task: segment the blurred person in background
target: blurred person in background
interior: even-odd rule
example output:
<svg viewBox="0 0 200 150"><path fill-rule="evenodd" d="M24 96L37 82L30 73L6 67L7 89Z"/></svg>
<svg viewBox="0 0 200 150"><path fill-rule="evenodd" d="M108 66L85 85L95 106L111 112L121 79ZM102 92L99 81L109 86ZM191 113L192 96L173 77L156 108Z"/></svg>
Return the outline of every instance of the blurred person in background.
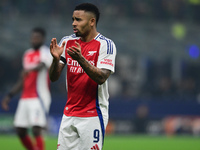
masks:
<svg viewBox="0 0 200 150"><path fill-rule="evenodd" d="M136 133L143 134L147 133L147 128L149 121L149 110L148 106L144 105L141 105L136 109L136 113L133 120L133 126L135 130Z"/></svg>
<svg viewBox="0 0 200 150"><path fill-rule="evenodd" d="M189 77L183 77L181 81L179 83L177 87L178 88L177 95L181 100L191 100L196 99L198 94L197 81L194 81L196 80L192 77L188 76Z"/></svg>
<svg viewBox="0 0 200 150"><path fill-rule="evenodd" d="M24 147L28 150L45 150L44 142L42 134L42 130L46 127L47 123L47 116L50 106L51 101L51 97L50 93L49 86L50 81L48 75L48 70L52 62L52 58L48 47L44 45L46 35L46 31L42 28L38 27L32 30L31 37L31 48L25 51L23 58L23 69L21 74L18 80L7 95L3 98L2 103L2 108L7 111L9 110L9 103L12 97L22 90L21 98L20 98L14 119L14 125L16 129L17 134L19 137ZM32 132L36 142L36 146L28 134L28 128L30 127L32 128Z"/></svg>
<svg viewBox="0 0 200 150"><path fill-rule="evenodd" d="M154 97L162 98L163 100L165 99L169 99L175 96L176 90L175 86L173 84L172 79L168 76L160 76L162 77L158 78L155 88L154 87L152 94L153 92Z"/></svg>
<svg viewBox="0 0 200 150"><path fill-rule="evenodd" d="M96 29L99 16L99 10L95 5L88 3L84 3L75 7L72 17L73 22L72 24L75 35L65 36L57 46L56 37L52 39L50 46L51 53L53 57L53 62L50 68L49 74L52 82L58 80L63 69L67 64L67 85L68 97L60 127L58 139L58 150L70 150L74 149L79 150L87 149L98 150L102 149L105 131L108 121L108 100L109 96L108 91L108 85L107 80L111 73L114 73L116 50L114 42L100 34Z"/></svg>

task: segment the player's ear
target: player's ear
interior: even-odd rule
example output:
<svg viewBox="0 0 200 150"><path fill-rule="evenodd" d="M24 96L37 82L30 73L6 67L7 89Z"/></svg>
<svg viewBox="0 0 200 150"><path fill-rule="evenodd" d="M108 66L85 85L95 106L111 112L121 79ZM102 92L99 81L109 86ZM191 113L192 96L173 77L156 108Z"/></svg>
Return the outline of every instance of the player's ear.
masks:
<svg viewBox="0 0 200 150"><path fill-rule="evenodd" d="M95 18L91 18L90 21L91 28L92 26L93 28L96 24L96 19Z"/></svg>

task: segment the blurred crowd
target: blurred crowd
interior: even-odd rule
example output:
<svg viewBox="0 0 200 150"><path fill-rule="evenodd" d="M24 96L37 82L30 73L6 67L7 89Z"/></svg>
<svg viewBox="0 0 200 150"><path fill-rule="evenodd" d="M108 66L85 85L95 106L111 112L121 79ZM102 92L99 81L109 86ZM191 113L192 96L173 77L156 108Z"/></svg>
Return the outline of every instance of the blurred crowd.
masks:
<svg viewBox="0 0 200 150"><path fill-rule="evenodd" d="M200 0L143 0L100 0L102 1L94 0L88 0L85 2L90 2L94 3L98 5L106 11L105 13L109 15L116 15L124 17L128 17L132 18L133 17L144 18L167 19L189 19L193 20L198 21L200 20ZM28 0L30 1L22 0L1 0L0 5L0 13L8 15L12 13L17 14L15 13L30 14L37 14L60 15L64 15L68 13L73 11L73 6L84 1L76 0L78 1L58 0Z"/></svg>
<svg viewBox="0 0 200 150"><path fill-rule="evenodd" d="M117 98L121 97L135 99L140 98L152 100L188 100L193 101L199 100L200 88L200 81L199 79L200 73L199 69L200 65L182 64L182 75L181 79L177 81L172 79L170 70L172 66L170 63L166 63L160 64L146 61L146 77L144 81L144 78L142 83L138 83L141 79L142 74L137 74L133 65L124 65L125 67L120 68L120 63L129 63L128 57L124 57L128 59L124 62L117 57L117 69L116 67L117 72L111 76L109 80L110 84L109 88L110 92L110 96L113 98ZM0 88L1 94L5 94L7 89L13 85L19 76L21 68L21 54L14 59L10 60L0 57L0 64L4 64L0 66L0 78L4 80L0 80L1 87ZM51 84L52 92L53 94L66 95L65 86L65 78L64 73L61 78L58 82Z"/></svg>
<svg viewBox="0 0 200 150"><path fill-rule="evenodd" d="M118 72L111 77L110 82L111 87L110 88L111 96L116 97L120 97L120 96L128 98L131 97L134 99L142 98L148 100L158 100L156 101L164 100L175 101L173 100L190 101L199 101L200 91L200 74L199 67L200 69L200 64L194 64L189 62L185 63L183 61L180 65L180 78L175 79L172 75L172 69L173 65L169 62L171 61L157 63L153 60L145 60L144 64L145 66L145 73L137 73L137 67L133 65L126 65L126 67L122 67L119 65L124 60L119 60L121 61L117 61L117 66ZM128 57L124 57L127 59L122 63L127 63L131 61L129 61ZM145 77L142 76L145 74Z"/></svg>
<svg viewBox="0 0 200 150"><path fill-rule="evenodd" d="M200 64L198 59L199 53L199 49L192 49L192 55L196 52L192 60L182 59L181 55L185 54L186 47L190 44L198 44L200 32L198 28L200 17L200 0L100 0L87 0L87 2L92 2L98 5L102 11L104 17L108 16L107 20L100 26L102 31L107 35L113 39L117 46L118 54L116 64L116 73L109 78L110 85L109 89L111 98L125 97L123 98L134 99L168 100L200 100ZM57 18L52 16L64 16L68 14L70 16L76 4L85 1L77 0L75 1L61 0L0 0L0 16L3 16L4 20L0 20L0 30L3 34L0 37L1 41L6 40L0 44L0 65L0 95L5 94L18 77L21 64L22 51L29 48L27 42L25 47L23 42L19 42L21 37L21 41L28 37L29 28L20 28L23 24L23 17L26 16L42 15L46 16L46 28L49 31L48 40L52 37L62 37L60 30L66 27L66 22L57 24L52 19ZM64 76L57 82L52 84L52 90L53 94L66 94L65 87ZM12 58L2 56L4 52L14 48L22 50ZM14 15L22 16L11 22L8 17ZM20 39L13 40L14 35ZM115 23L116 18L120 19L118 23ZM126 35L126 38L121 38L122 35ZM191 24L197 25L196 29ZM43 18L40 22L45 22ZM12 45L7 41L12 41ZM53 31L56 30L57 36ZM174 20L172 24L169 21ZM111 25L113 21L115 26ZM190 25L186 25L189 21ZM55 29L54 26L58 25ZM51 21L53 23L47 23Z"/></svg>

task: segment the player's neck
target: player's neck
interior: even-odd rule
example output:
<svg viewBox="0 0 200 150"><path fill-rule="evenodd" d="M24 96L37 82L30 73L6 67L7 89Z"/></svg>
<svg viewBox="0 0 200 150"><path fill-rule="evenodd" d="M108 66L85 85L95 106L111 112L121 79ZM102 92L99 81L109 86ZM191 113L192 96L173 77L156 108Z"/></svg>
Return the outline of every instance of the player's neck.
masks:
<svg viewBox="0 0 200 150"><path fill-rule="evenodd" d="M92 30L87 36L83 37L81 37L81 41L85 42L89 42L95 38L98 34L99 33L95 30Z"/></svg>

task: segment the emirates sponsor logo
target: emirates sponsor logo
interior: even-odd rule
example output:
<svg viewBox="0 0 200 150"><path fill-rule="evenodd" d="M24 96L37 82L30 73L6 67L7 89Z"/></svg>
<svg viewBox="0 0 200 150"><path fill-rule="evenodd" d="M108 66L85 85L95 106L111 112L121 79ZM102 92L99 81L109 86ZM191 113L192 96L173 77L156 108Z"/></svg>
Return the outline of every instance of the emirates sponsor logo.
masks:
<svg viewBox="0 0 200 150"><path fill-rule="evenodd" d="M81 66L80 65L77 61L72 59L73 58L67 58L67 63L69 70L69 72L78 73L85 73ZM93 65L95 65L95 64L94 60L90 60L92 61L88 61Z"/></svg>
<svg viewBox="0 0 200 150"><path fill-rule="evenodd" d="M72 66L79 67L80 65L77 61L72 59L73 58L67 58L67 64L68 66ZM89 62L93 65L95 65L95 64L94 60L90 60Z"/></svg>

